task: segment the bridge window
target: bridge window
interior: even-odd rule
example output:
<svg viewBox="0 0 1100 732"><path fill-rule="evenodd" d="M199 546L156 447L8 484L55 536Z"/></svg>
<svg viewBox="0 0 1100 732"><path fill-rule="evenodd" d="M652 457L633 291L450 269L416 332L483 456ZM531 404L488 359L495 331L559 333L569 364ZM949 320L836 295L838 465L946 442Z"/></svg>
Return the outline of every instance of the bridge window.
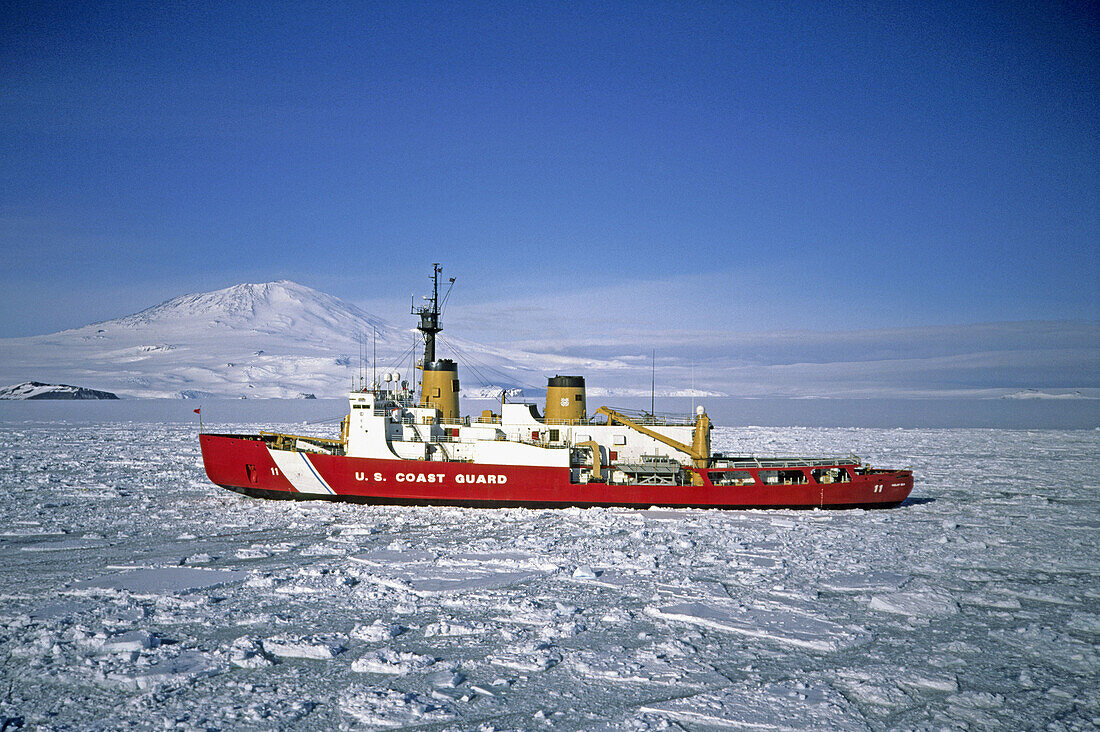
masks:
<svg viewBox="0 0 1100 732"><path fill-rule="evenodd" d="M747 471L710 471L709 476L712 483L716 485L729 486L736 486L751 485L755 482L751 473Z"/></svg>
<svg viewBox="0 0 1100 732"><path fill-rule="evenodd" d="M821 484L842 483L851 482L852 479L850 474L846 468L833 467L831 468L816 468L811 471L812 476L816 482Z"/></svg>
<svg viewBox="0 0 1100 732"><path fill-rule="evenodd" d="M627 442L625 435L613 435L613 444L618 445L625 445Z"/></svg>
<svg viewBox="0 0 1100 732"><path fill-rule="evenodd" d="M804 484L809 482L806 474L800 470L759 470L759 476L761 480L765 485L781 485Z"/></svg>

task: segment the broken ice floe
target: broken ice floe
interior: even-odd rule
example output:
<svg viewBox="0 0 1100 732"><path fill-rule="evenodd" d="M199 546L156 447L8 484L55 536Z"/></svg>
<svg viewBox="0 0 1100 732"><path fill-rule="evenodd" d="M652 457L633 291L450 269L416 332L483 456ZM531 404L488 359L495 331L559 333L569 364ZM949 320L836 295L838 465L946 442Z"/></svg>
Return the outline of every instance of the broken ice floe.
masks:
<svg viewBox="0 0 1100 732"><path fill-rule="evenodd" d="M359 624L355 626L351 632L350 637L357 640L368 642L374 642L388 640L394 638L408 630L405 627L397 624L386 623L379 619L368 625Z"/></svg>
<svg viewBox="0 0 1100 732"><path fill-rule="evenodd" d="M273 661L265 651L261 643L256 639L243 636L234 640L228 649L228 659L231 664L238 667L252 669L266 667L272 665Z"/></svg>
<svg viewBox="0 0 1100 732"><path fill-rule="evenodd" d="M402 727L414 724L422 725L445 722L453 717L453 712L437 699L426 699L418 694L383 688L369 687L364 689L355 689L345 694L339 701L340 709L364 726L376 728Z"/></svg>
<svg viewBox="0 0 1100 732"><path fill-rule="evenodd" d="M436 662L435 658L410 652L395 651L391 648L381 648L369 652L352 663L351 668L354 672L402 675L428 668Z"/></svg>
<svg viewBox="0 0 1100 732"><path fill-rule="evenodd" d="M496 653L489 656L487 660L492 664L521 671L532 672L545 671L561 662L562 656L555 647L547 643L531 642L505 648Z"/></svg>
<svg viewBox="0 0 1100 732"><path fill-rule="evenodd" d="M665 644L629 650L621 647L610 653L599 653L584 649L579 649L568 654L566 662L573 671L580 676L603 681L644 684L674 685L696 687L723 683L726 679L715 672L712 666L698 661L679 647ZM684 648L691 648L685 644L678 644Z"/></svg>
<svg viewBox="0 0 1100 732"><path fill-rule="evenodd" d="M107 654L129 653L158 647L161 639L145 630L133 630L109 637L100 647L101 652Z"/></svg>
<svg viewBox="0 0 1100 732"><path fill-rule="evenodd" d="M435 554L413 549L391 549L387 548L353 555L351 559L378 569L365 574L361 578L383 586L423 595L454 593L500 588L535 579L557 568L555 564L549 563L531 554L516 552L484 553L463 553L441 558Z"/></svg>
<svg viewBox="0 0 1100 732"><path fill-rule="evenodd" d="M898 590L908 580L907 576L891 572L872 572L837 575L828 577L821 582L822 589L840 593L854 593L874 591L885 592Z"/></svg>
<svg viewBox="0 0 1100 732"><path fill-rule="evenodd" d="M439 565L493 567L519 569L529 569L545 572L556 570L558 565L547 560L546 557L526 552L511 551L507 552L468 552L441 556L435 561Z"/></svg>
<svg viewBox="0 0 1100 732"><path fill-rule="evenodd" d="M295 658L321 660L330 659L345 651L346 647L339 636L329 635L284 635L264 639L262 643L263 651L272 656L283 658Z"/></svg>
<svg viewBox="0 0 1100 732"><path fill-rule="evenodd" d="M745 684L730 688L642 706L640 711L662 715L677 722L722 727L778 730L845 729L864 726L861 715L840 695L825 687L812 687L800 682L791 682L783 684L768 684L761 686Z"/></svg>
<svg viewBox="0 0 1100 732"><path fill-rule="evenodd" d="M199 651L185 651L174 657L157 661L139 670L113 672L106 675L104 679L107 684L114 685L127 689L138 690L146 690L165 685L188 682L196 678L215 675L223 670L220 664Z"/></svg>
<svg viewBox="0 0 1100 732"><path fill-rule="evenodd" d="M426 678L427 682L436 688L443 689L455 688L463 683L466 679L465 675L454 670L443 670L429 674Z"/></svg>
<svg viewBox="0 0 1100 732"><path fill-rule="evenodd" d="M378 549L351 556L353 560L381 567L418 563L433 562L437 556L430 552L412 549L399 550L391 549Z"/></svg>
<svg viewBox="0 0 1100 732"><path fill-rule="evenodd" d="M729 604L710 604L699 602L687 602L671 605L646 607L646 613L655 617L688 623L820 652L830 652L858 645L869 639L869 635L862 628L849 628L793 610L750 608Z"/></svg>
<svg viewBox="0 0 1100 732"><path fill-rule="evenodd" d="M182 593L216 587L229 583L244 580L248 573L239 571L204 569L179 567L132 570L74 583L71 589L79 591L111 590L128 592L136 596L150 596Z"/></svg>
<svg viewBox="0 0 1100 732"><path fill-rule="evenodd" d="M483 623L474 622L467 624L461 624L444 621L440 621L435 623L431 623L425 626L423 630L423 634L425 638L436 637L456 637L482 634L488 632L488 627Z"/></svg>
<svg viewBox="0 0 1100 732"><path fill-rule="evenodd" d="M958 605L955 600L948 596L940 593L929 591L916 591L912 592L899 592L881 595L874 595L869 604L870 609L890 613L920 618L928 618L952 615L958 612Z"/></svg>

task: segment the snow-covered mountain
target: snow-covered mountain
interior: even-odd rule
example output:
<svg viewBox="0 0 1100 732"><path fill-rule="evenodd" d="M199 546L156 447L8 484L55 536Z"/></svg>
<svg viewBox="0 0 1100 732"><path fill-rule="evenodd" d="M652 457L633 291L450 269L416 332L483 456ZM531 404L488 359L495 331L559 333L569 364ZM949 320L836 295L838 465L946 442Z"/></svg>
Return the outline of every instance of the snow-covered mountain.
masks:
<svg viewBox="0 0 1100 732"><path fill-rule="evenodd" d="M531 336L514 346L488 345L460 337L466 319L445 315L438 353L459 362L463 396L493 398L503 389L537 398L553 374L585 375L590 397L649 396L654 343L656 347L656 396L939 397L1097 399L1097 324L1035 322L829 333L702 333L650 334L572 344L534 338L545 328L530 325ZM374 372L396 371L415 382L413 363L422 353L414 318L401 308L397 325L335 297L287 280L179 296L130 316L48 335L0 340L0 386L33 381L111 391L122 397L170 398L227 397L338 397Z"/></svg>
<svg viewBox="0 0 1100 732"><path fill-rule="evenodd" d="M296 397L313 394L319 397L342 396L363 374L369 379L373 369L371 361L376 342L378 371L397 371L408 379L414 355L419 356L411 317L407 327L396 326L339 299L294 282L282 281L257 284L243 284L212 292L180 296L130 316L48 335L0 341L0 384L33 380L79 384L129 397L163 398L224 397ZM539 383L529 372L539 358L520 352L510 353L449 337L441 343L441 355L449 356L447 345L472 357L486 381L480 388L485 392ZM480 386L469 370L463 370L466 395L476 395Z"/></svg>
<svg viewBox="0 0 1100 732"><path fill-rule="evenodd" d="M129 316L99 324L97 330L108 325L129 329L162 328L177 325L187 328L195 325L242 329L277 334L297 333L302 336L326 330L345 332L348 328L367 329L376 328L383 333L390 333L394 328L384 321L332 296L287 280L257 284L240 284L221 290L177 297Z"/></svg>

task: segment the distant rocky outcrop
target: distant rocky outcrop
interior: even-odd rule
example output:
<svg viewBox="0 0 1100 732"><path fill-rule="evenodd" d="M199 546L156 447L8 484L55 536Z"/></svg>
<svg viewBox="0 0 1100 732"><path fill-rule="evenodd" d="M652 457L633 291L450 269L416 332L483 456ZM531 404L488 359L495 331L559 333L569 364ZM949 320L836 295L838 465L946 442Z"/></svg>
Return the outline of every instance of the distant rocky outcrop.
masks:
<svg viewBox="0 0 1100 732"><path fill-rule="evenodd" d="M6 387L0 388L0 399L9 400L116 400L120 398L111 392L61 384L47 384L35 381L31 381Z"/></svg>

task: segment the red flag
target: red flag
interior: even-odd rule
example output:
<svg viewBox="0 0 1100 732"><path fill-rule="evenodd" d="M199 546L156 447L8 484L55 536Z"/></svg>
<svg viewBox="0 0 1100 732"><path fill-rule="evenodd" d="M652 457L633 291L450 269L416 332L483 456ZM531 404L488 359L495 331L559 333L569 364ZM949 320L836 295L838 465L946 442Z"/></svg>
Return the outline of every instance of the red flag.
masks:
<svg viewBox="0 0 1100 732"><path fill-rule="evenodd" d="M201 408L196 408L198 409L193 409L194 413L202 415L201 414Z"/></svg>

